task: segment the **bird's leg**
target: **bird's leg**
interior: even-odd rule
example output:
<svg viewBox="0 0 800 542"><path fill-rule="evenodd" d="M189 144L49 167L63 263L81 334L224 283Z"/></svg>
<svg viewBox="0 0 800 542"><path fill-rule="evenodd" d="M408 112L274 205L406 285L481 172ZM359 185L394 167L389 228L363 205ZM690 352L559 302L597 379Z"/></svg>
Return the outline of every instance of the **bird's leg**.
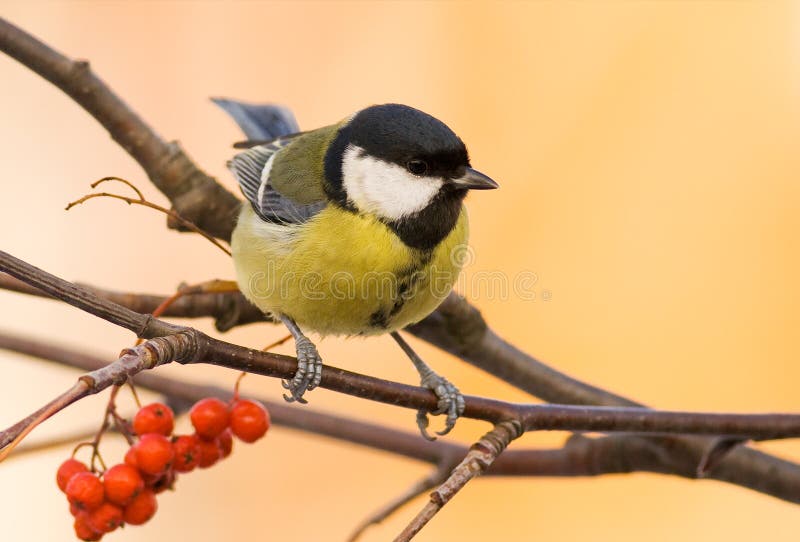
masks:
<svg viewBox="0 0 800 542"><path fill-rule="evenodd" d="M465 406L463 395L453 384L433 371L413 350L397 331L391 333L391 335L411 360L421 377L421 385L433 391L438 399L438 409L431 413L435 415L447 413L447 418L445 428L436 434L444 435L450 432L459 416L463 413ZM426 410L418 410L417 415L417 424L424 438L431 440L436 439L426 431L429 424Z"/></svg>
<svg viewBox="0 0 800 542"><path fill-rule="evenodd" d="M291 396L284 394L284 399L289 402L307 403L303 396L306 391L312 390L318 386L321 380L322 372L322 361L316 347L301 331L294 320L287 316L280 315L281 320L294 337L298 364L297 370L292 380L282 380L282 386L289 391Z"/></svg>

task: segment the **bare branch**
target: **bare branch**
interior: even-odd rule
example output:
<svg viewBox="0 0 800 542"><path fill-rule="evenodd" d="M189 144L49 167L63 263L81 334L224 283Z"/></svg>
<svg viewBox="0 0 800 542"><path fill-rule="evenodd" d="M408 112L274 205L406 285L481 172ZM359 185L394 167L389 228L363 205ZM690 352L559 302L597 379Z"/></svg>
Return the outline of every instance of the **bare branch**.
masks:
<svg viewBox="0 0 800 542"><path fill-rule="evenodd" d="M193 330L186 330L168 336L153 338L135 347L125 349L117 361L95 370L80 377L75 385L42 408L0 433L0 462L4 459L25 436L43 421L75 402L87 396L98 393L110 386L124 384L132 376L141 371L174 361L195 361L202 352L197 350L198 341L192 338Z"/></svg>
<svg viewBox="0 0 800 542"><path fill-rule="evenodd" d="M617 406L643 406L628 399L582 382L556 370L510 344L493 332L477 309L456 293L451 293L436 311L420 322L406 328L411 333L528 393L552 403Z"/></svg>
<svg viewBox="0 0 800 542"><path fill-rule="evenodd" d="M43 271L0 250L0 269L51 296L105 320L134 332L138 337L149 338L165 335L179 331L184 328L154 319L150 315L140 314L101 298L87 290Z"/></svg>
<svg viewBox="0 0 800 542"><path fill-rule="evenodd" d="M457 462L457 460L452 460L443 462L439 465L428 475L415 483L405 491L369 516L360 524L356 528L348 539L348 542L356 542L370 526L379 524L415 498L443 483L447 478L450 472Z"/></svg>
<svg viewBox="0 0 800 542"><path fill-rule="evenodd" d="M221 331L225 331L233 327L249 323L269 321L259 309L247 301L241 293L213 293L203 292L181 297L169 305L162 315L168 317L192 318L209 317L215 318L217 327ZM118 292L80 283L76 283L84 289L99 297L139 313L150 314L163 304L169 296ZM45 292L0 271L0 290L6 290L40 297L53 298Z"/></svg>
<svg viewBox="0 0 800 542"><path fill-rule="evenodd" d="M486 475L515 476L593 476L605 474L644 471L698 478L696 468L674 471L669 454L649 439L623 435L593 438L575 435L561 449L543 450L506 450L489 468ZM430 442L420 438L418 434L393 430L383 426L315 411L307 407L300 408L281 402L274 402L262 398L276 424L361 445L437 465L443 462L457 463L468 452L465 447L445 441ZM792 502L800 502L800 468L795 464L746 448L741 456L751 460L754 465L765 465L758 469L746 463L744 473L755 472L755 476L733 482ZM0 348L55 362L91 372L106 365L105 359L28 338L0 333ZM192 384L145 372L135 376L136 385L164 394L173 402L181 402L186 405L208 396L231 399L231 389ZM710 472L708 477L723 480L723 470Z"/></svg>
<svg viewBox="0 0 800 542"><path fill-rule="evenodd" d="M406 542L412 539L452 498L459 491L470 481L480 474L484 473L512 441L524 433L524 427L516 421L511 420L498 423L495 427L472 446L462 461L452 471L448 477L430 496L430 500L423 509L395 539L395 542Z"/></svg>
<svg viewBox="0 0 800 542"><path fill-rule="evenodd" d="M4 19L0 18L0 49L56 86L68 95L108 130L112 138L142 166L155 186L167 197L180 215L216 237L229 241L239 203L236 197L196 166L175 141L167 143L139 117L102 81L91 70L88 62L71 60Z"/></svg>
<svg viewBox="0 0 800 542"><path fill-rule="evenodd" d="M419 434L393 430L384 426L314 411L307 407L299 407L262 398L260 400L269 410L273 423L401 455L406 457L436 464L446 457L461 458L466 451L465 447L443 441L429 442L419 438ZM33 339L0 332L0 349L6 350L54 362L85 371L92 371L106 366L109 362L103 358ZM231 389L214 386L192 384L148 372L137 374L133 379L137 387L143 387L162 394L173 400L190 404L202 398L212 396L230 400L233 396Z"/></svg>

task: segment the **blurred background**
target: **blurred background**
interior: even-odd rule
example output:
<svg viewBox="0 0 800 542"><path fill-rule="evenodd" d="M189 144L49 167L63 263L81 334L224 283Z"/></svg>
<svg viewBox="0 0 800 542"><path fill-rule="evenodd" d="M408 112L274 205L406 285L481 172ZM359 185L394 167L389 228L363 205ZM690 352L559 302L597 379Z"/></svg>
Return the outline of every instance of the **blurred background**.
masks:
<svg viewBox="0 0 800 542"><path fill-rule="evenodd" d="M224 165L241 133L207 98L216 95L289 105L306 129L334 122L369 104L395 101L415 106L444 120L467 142L474 166L501 182L501 190L469 197L474 256L461 287L503 337L568 374L661 408L721 411L764 412L800 410L797 323L800 228L800 4L788 2L3 2L0 13L69 56L90 59L97 72L166 139L178 139L198 163L232 190L236 187ZM89 191L88 183L110 174L135 181L153 201L165 203L136 165L91 118L51 85L0 54L0 158L2 182L1 248L62 277L118 290L169 294L180 282L233 277L231 262L203 239L166 230L162 216L112 200L96 200L65 213L64 205ZM148 525L113 533L108 540L342 540L362 518L427 473L428 465L277 427L258 445L240 445L226 463L182 478ZM481 479L469 484L417 538L423 540L752 540L770 528L771 539L795 539L798 507L738 487L644 473L588 479ZM0 520L6 540L72 540L72 522L53 475L72 447L20 456L0 466ZM112 360L132 335L64 305L1 292L2 328L96 352ZM72 384L77 372L0 352L0 425L7 426ZM323 359L343 368L410 383L418 381L413 369L390 339L333 340L320 343ZM420 354L467 393L525 402L528 396L416 340ZM310 407L415 431L413 413L319 390L310 395ZM99 424L106 394L68 409L32 434L35 440ZM233 386L236 374L207 367L166 367L157 371L182 379ZM275 326L255 325L230 332L226 339L258 348L283 335ZM391 540L425 502L421 499L366 534L367 540ZM526 294L472 285L481 272L528 278ZM245 380L246 391L280 399L279 381L252 376ZM461 421L449 441L471 442L487 428L484 423ZM530 434L514 446L560 446L565 434ZM800 461L797 441L757 446ZM104 450L109 462L122 460L122 442L108 437ZM121 407L131 412L131 397L121 393ZM195 324L213 333L209 320Z"/></svg>

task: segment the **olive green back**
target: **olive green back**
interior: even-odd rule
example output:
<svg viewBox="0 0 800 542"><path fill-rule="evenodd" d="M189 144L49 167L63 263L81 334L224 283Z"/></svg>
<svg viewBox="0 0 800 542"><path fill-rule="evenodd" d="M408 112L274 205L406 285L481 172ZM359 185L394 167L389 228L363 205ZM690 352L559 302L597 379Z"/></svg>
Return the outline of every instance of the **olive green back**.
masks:
<svg viewBox="0 0 800 542"><path fill-rule="evenodd" d="M325 200L324 185L325 181L324 168L325 155L327 150L343 123L338 123L333 125L308 132L297 137L288 146L277 153L274 160L270 174L270 183L278 192L296 202L303 204L309 204Z"/></svg>

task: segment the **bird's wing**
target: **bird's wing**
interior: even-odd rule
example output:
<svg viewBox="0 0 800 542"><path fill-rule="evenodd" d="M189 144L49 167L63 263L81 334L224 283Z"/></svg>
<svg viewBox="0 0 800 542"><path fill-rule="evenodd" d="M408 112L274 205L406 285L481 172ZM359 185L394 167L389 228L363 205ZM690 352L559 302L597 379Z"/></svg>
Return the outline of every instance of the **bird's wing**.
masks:
<svg viewBox="0 0 800 542"><path fill-rule="evenodd" d="M248 149L236 155L229 161L228 166L238 181L243 193L258 215L265 221L281 224L299 224L307 221L325 207L326 201L308 201L300 203L278 192L269 181L268 175L271 164L270 160L283 148L302 134L294 116L288 108L271 104L251 104L235 100L222 98L212 98L212 101L231 116L250 140L235 146Z"/></svg>
<svg viewBox="0 0 800 542"><path fill-rule="evenodd" d="M237 179L241 190L257 214L264 220L268 222L287 225L305 223L323 209L326 205L327 201L319 201L306 204L298 203L278 192L269 181L269 174L275 155L290 143L298 135L291 135L276 139L266 144L253 147L234 156L228 163L228 167Z"/></svg>

